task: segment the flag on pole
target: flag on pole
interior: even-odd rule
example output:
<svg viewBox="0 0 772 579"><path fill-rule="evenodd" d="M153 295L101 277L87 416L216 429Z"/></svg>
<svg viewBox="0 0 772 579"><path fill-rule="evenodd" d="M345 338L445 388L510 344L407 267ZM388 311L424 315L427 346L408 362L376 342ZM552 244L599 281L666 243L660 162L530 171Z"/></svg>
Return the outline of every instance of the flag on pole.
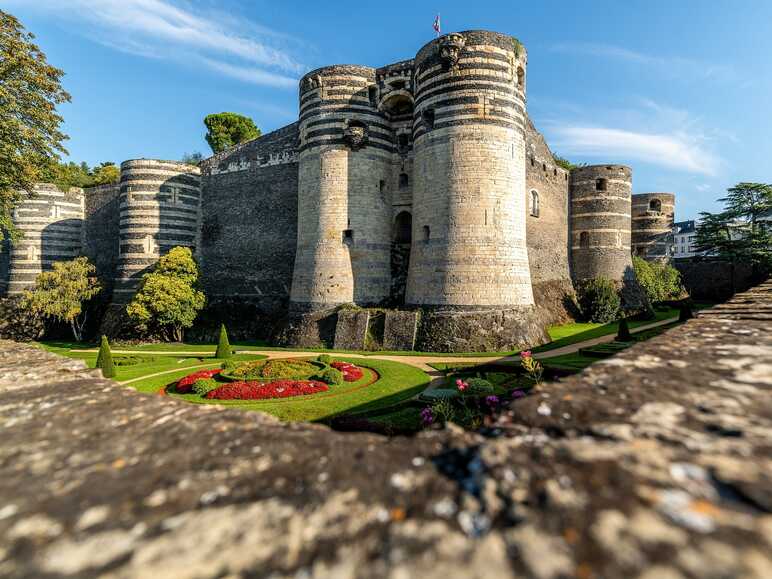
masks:
<svg viewBox="0 0 772 579"><path fill-rule="evenodd" d="M437 36L439 38L441 29L440 16L438 13L433 24L433 28L435 31Z"/></svg>

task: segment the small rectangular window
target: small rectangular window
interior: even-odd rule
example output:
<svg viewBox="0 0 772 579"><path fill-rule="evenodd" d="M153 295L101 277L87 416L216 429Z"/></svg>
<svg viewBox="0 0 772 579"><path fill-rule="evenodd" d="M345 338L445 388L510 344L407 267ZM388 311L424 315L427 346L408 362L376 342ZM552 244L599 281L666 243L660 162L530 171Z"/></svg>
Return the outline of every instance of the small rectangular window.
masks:
<svg viewBox="0 0 772 579"><path fill-rule="evenodd" d="M351 229L347 229L343 231L343 242L345 243L349 243L353 242L354 236L353 230Z"/></svg>

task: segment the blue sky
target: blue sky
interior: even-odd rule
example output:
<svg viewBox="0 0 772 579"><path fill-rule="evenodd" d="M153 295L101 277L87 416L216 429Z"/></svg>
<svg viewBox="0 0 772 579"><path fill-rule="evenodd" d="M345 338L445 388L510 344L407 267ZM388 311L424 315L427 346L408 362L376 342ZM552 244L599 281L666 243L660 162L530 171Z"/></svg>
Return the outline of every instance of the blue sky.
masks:
<svg viewBox="0 0 772 579"><path fill-rule="evenodd" d="M71 159L93 163L139 157L178 158L192 150L208 154L202 118L211 112L234 111L251 116L265 133L293 121L297 107L296 81L306 70L332 63L354 63L377 66L410 57L434 35L431 26L436 13L441 12L443 32L481 28L517 35L529 52L528 110L554 151L575 162L597 163L618 162L634 166L634 191L675 191L678 195L676 219L694 218L700 210L716 210L715 199L738 180L771 182L772 122L769 100L772 95L772 3L766 0L486 1L392 1L387 4L361 1L135 0L0 0L0 8L15 14L36 37L52 63L66 71L64 86L72 95L72 103L62 107Z"/></svg>

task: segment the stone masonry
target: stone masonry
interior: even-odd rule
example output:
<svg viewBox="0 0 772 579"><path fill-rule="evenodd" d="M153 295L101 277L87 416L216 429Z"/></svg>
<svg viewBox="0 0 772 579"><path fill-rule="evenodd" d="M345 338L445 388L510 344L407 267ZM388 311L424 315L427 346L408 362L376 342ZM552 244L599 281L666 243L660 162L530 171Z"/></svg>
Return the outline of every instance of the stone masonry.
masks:
<svg viewBox="0 0 772 579"><path fill-rule="evenodd" d="M513 403L484 433L468 433L454 427L406 438L334 432L322 425L283 423L267 415L143 394L101 378L78 360L62 358L30 346L0 341L0 575L11 579L54 577L176 578L243 577L494 579L502 578L627 577L642 579L766 579L772 566L772 410L769 399L772 388L772 282L768 282L668 332Z"/></svg>

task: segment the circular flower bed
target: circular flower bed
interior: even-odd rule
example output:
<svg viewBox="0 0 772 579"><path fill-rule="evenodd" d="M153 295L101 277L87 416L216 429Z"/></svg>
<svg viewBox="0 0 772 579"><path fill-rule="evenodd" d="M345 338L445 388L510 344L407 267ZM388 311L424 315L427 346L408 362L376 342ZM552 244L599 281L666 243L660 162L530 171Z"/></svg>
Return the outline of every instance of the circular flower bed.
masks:
<svg viewBox="0 0 772 579"><path fill-rule="evenodd" d="M306 381L286 380L278 380L269 383L246 381L225 384L207 393L204 397L208 399L229 400L256 400L276 398L284 398L314 394L329 390L328 385L322 382L311 380Z"/></svg>
<svg viewBox="0 0 772 579"><path fill-rule="evenodd" d="M175 386L175 391L178 393L186 394L191 392L194 384L199 380L210 379L221 372L221 369L215 369L211 370L201 370L184 377L177 382Z"/></svg>
<svg viewBox="0 0 772 579"><path fill-rule="evenodd" d="M336 361L331 363L330 366L341 371L346 382L355 382L363 377L364 374L362 369L355 365L347 362Z"/></svg>

